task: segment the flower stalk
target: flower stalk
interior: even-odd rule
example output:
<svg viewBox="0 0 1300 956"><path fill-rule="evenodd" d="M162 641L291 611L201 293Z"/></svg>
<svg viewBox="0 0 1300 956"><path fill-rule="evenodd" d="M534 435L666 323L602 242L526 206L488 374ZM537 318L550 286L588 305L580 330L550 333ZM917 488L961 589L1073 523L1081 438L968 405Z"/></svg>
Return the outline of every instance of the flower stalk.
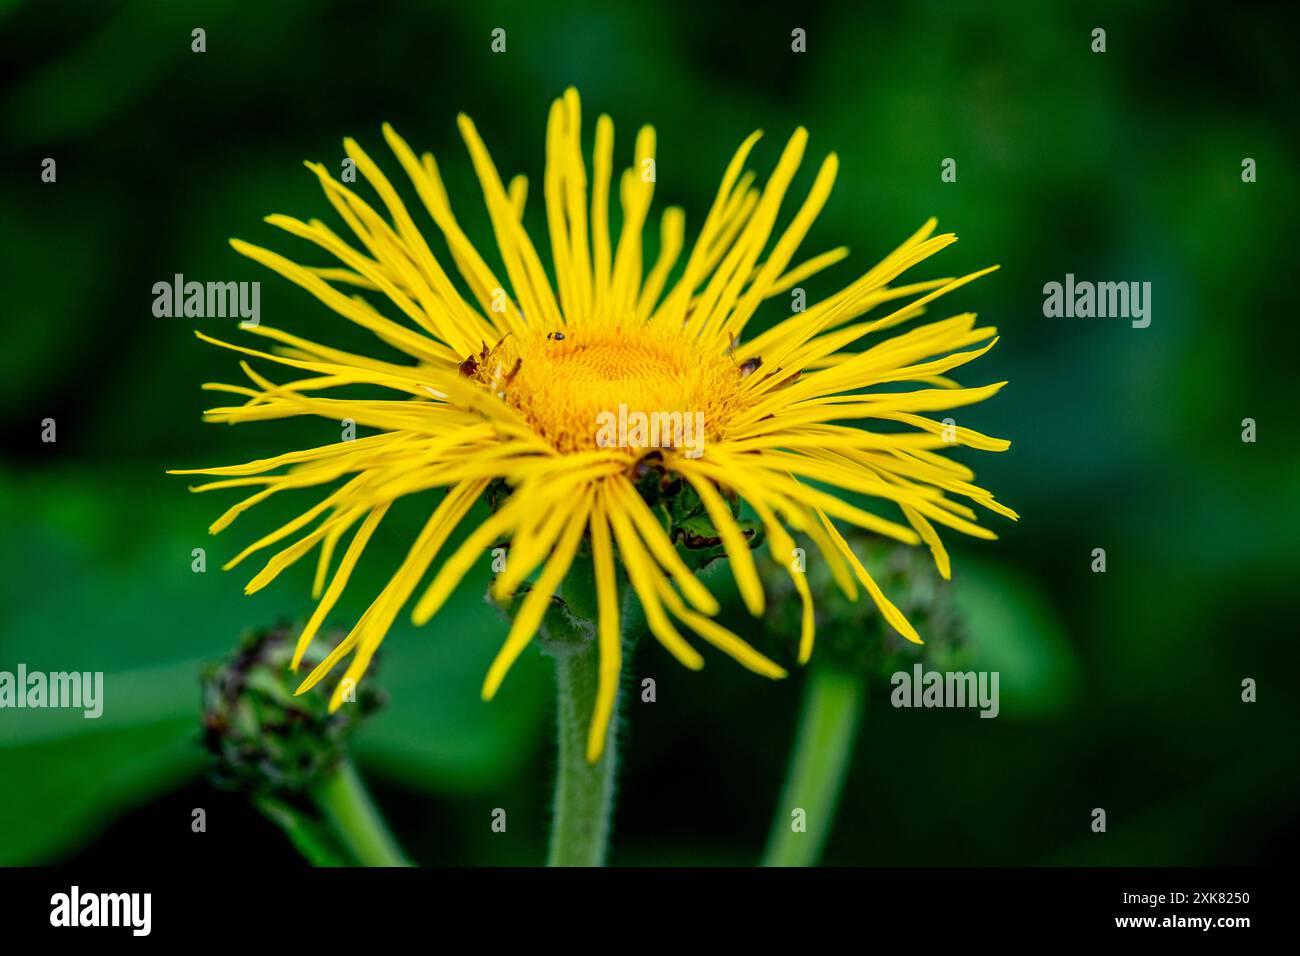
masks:
<svg viewBox="0 0 1300 956"><path fill-rule="evenodd" d="M786 781L776 812L763 862L765 866L803 867L816 865L820 859L833 822L865 702L865 677L830 666L813 666L808 672L801 714Z"/></svg>
<svg viewBox="0 0 1300 956"><path fill-rule="evenodd" d="M351 852L360 865L378 867L402 867L411 865L402 853L369 795L350 759L343 759L310 788L311 797L340 839Z"/></svg>
<svg viewBox="0 0 1300 956"><path fill-rule="evenodd" d="M608 736L601 756L594 764L587 761L588 728L596 697L599 661L595 641L556 656L558 763L548 866L601 866L605 864L614 798L617 757L616 739L619 710L617 700L607 731Z"/></svg>

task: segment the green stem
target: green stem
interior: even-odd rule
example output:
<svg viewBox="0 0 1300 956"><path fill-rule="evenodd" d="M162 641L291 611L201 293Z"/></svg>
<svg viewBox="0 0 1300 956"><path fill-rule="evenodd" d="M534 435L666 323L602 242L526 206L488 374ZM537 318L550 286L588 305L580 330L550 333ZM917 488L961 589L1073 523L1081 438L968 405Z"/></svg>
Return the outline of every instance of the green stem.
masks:
<svg viewBox="0 0 1300 956"><path fill-rule="evenodd" d="M619 709L616 699L603 754L595 764L589 764L586 758L588 728L594 709L598 680L599 656L594 639L555 655L557 687L558 764L548 866L604 866L614 797L614 781L617 762L616 746Z"/></svg>
<svg viewBox="0 0 1300 956"><path fill-rule="evenodd" d="M763 862L764 866L813 866L819 861L832 823L864 703L864 678L821 665L808 671L802 712L783 793L778 805Z"/></svg>
<svg viewBox="0 0 1300 956"><path fill-rule="evenodd" d="M345 867L352 864L331 828L315 816L273 796L265 795L253 797L254 805L272 822L281 828L296 850L314 867Z"/></svg>
<svg viewBox="0 0 1300 956"><path fill-rule="evenodd" d="M410 865L400 850L365 788L351 761L346 758L312 788L312 797L340 838L363 866L394 867Z"/></svg>

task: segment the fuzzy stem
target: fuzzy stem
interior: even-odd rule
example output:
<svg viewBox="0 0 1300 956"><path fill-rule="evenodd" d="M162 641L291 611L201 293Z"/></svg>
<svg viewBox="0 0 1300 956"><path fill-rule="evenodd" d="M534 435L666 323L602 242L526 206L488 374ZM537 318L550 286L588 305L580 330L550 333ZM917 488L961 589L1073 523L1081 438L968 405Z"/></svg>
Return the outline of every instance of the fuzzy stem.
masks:
<svg viewBox="0 0 1300 956"><path fill-rule="evenodd" d="M783 793L777 809L763 862L764 866L813 866L819 861L832 823L864 703L864 679L823 665L808 671L802 712ZM795 830L795 809L803 810L804 832Z"/></svg>
<svg viewBox="0 0 1300 956"><path fill-rule="evenodd" d="M599 655L594 641L587 641L584 645L556 655L558 758L553 818L548 866L604 866L614 797L618 708L616 699L603 754L595 764L588 763L586 757L588 729L594 707L598 681Z"/></svg>
<svg viewBox="0 0 1300 956"><path fill-rule="evenodd" d="M369 796L351 761L346 758L312 788L312 797L340 838L363 866L396 867L410 865L395 842L378 810Z"/></svg>

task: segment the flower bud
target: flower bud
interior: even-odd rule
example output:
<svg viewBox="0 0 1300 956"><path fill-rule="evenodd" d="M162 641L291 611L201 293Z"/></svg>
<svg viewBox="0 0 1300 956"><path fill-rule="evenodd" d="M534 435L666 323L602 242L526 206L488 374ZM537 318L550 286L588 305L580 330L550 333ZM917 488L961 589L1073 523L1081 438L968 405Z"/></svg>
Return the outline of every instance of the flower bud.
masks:
<svg viewBox="0 0 1300 956"><path fill-rule="evenodd" d="M286 624L249 633L229 660L206 667L202 679L204 743L213 758L212 781L224 789L239 789L256 794L301 792L343 757L347 741L361 720L381 705L381 694L368 687L358 687L356 701L330 715L327 705L336 680L322 681L305 693L294 696L303 673L309 673L341 638L340 634L325 635L306 650L299 675L289 670L295 647L295 631Z"/></svg>

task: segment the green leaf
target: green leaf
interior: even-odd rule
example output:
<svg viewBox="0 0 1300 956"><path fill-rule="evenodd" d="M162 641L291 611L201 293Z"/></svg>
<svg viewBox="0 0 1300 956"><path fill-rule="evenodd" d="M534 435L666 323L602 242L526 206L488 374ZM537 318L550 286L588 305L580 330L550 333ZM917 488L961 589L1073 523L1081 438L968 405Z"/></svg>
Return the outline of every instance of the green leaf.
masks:
<svg viewBox="0 0 1300 956"><path fill-rule="evenodd" d="M954 600L964 617L970 639L973 669L1000 672L999 688L1003 717L1042 717L1062 713L1071 709L1079 688L1079 659L1053 606L1036 582L1022 573L999 566L987 566L964 560L954 563Z"/></svg>
<svg viewBox="0 0 1300 956"><path fill-rule="evenodd" d="M121 812L142 804L192 779L203 766L194 723L183 717L78 734L30 744L0 748L0 778L6 782L0 802L0 865L11 866L51 860L75 849Z"/></svg>
<svg viewBox="0 0 1300 956"><path fill-rule="evenodd" d="M229 500L187 494L183 481L163 475L163 464L134 464L119 473L46 470L36 477L0 476L0 518L6 529L0 553L7 571L0 583L0 669L14 671L20 661L34 671L104 671L104 711L99 719L85 719L79 710L0 710L0 780L20 782L0 789L0 863L36 863L73 849L117 815L201 776L206 766L200 746L198 674L204 664L231 654L246 630L287 618L301 623L311 608L309 561L250 598L241 589L261 563L223 574L219 565L239 547L288 518L271 514L211 538L205 527ZM486 564L474 571L431 624L416 630L401 617L381 650L373 679L390 701L357 736L354 747L365 770L417 788L462 791L498 785L527 763L546 737L548 669L533 651L519 661L493 704L478 696L486 670L506 634L505 621L482 600L490 570ZM333 621L350 626L404 555L408 542L398 533L377 536L357 572ZM208 572L191 571L191 550L207 548Z"/></svg>

